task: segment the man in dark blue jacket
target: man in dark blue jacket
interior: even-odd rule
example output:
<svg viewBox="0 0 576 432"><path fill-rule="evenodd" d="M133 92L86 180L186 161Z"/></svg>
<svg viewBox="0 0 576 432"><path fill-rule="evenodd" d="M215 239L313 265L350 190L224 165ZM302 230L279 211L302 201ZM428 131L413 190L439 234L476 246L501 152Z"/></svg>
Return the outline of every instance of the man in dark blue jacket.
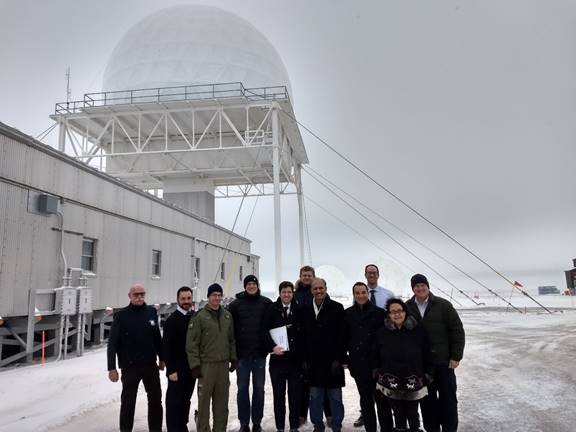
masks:
<svg viewBox="0 0 576 432"><path fill-rule="evenodd" d="M163 351L166 368L166 374L168 378L168 384L165 401L166 407L166 423L168 432L188 432L188 423L192 396L196 380L192 375L189 367L185 348L188 325L193 315L192 306L192 289L184 285L177 292L177 309L169 316L164 324L163 341Z"/></svg>
<svg viewBox="0 0 576 432"><path fill-rule="evenodd" d="M159 371L164 369L161 337L156 309L145 304L145 287L140 284L133 284L130 289L128 295L130 302L128 306L115 313L109 337L107 354L108 360L108 373L110 381L117 382L120 377L116 368L116 355L122 374L121 378L122 384L120 419L120 431L132 432L137 393L139 384L142 380L148 397L148 424L150 432L161 432L163 413ZM160 359L159 365L155 362Z"/></svg>
<svg viewBox="0 0 576 432"><path fill-rule="evenodd" d="M237 393L238 415L240 423L240 432L250 432L250 418L252 422L252 432L262 432L261 423L263 417L264 401L265 371L266 357L268 353L264 340L264 315L272 300L261 295L258 280L255 275L249 275L244 278L244 291L236 295L236 299L228 306L228 310L232 314L234 326L237 356L238 360L236 372L237 376ZM250 378L251 374L253 390L251 401L249 391Z"/></svg>

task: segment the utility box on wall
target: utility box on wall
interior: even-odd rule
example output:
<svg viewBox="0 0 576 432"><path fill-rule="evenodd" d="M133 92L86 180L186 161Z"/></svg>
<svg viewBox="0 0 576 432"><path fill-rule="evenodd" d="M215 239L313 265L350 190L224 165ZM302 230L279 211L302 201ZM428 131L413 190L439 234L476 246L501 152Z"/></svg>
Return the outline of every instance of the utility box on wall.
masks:
<svg viewBox="0 0 576 432"><path fill-rule="evenodd" d="M92 289L88 288L82 288L78 290L78 313L82 314L91 313L93 312L92 304L93 294Z"/></svg>
<svg viewBox="0 0 576 432"><path fill-rule="evenodd" d="M58 197L46 194L42 194L38 196L37 206L37 210L41 213L48 214L54 214L58 212L59 203L59 199Z"/></svg>
<svg viewBox="0 0 576 432"><path fill-rule="evenodd" d="M66 288L59 288L55 289L56 296L55 301L55 307L56 313L63 315L75 315L77 310L77 288L64 287Z"/></svg>

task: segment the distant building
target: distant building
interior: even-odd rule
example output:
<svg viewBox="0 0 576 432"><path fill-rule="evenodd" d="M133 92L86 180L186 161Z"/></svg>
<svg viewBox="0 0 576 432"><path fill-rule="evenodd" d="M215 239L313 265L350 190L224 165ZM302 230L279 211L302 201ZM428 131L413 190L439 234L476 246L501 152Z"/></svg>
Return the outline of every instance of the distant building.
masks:
<svg viewBox="0 0 576 432"><path fill-rule="evenodd" d="M538 289L538 294L541 295L556 294L560 294L560 292L556 286L539 286Z"/></svg>

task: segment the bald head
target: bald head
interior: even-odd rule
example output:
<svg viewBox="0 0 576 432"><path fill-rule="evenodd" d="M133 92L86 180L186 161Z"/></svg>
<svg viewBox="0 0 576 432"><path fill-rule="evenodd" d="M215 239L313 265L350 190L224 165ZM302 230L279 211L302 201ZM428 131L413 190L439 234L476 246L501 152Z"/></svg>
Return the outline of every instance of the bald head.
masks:
<svg viewBox="0 0 576 432"><path fill-rule="evenodd" d="M139 283L134 283L130 288L128 295L131 304L135 306L140 306L144 304L145 298L145 289L143 285Z"/></svg>

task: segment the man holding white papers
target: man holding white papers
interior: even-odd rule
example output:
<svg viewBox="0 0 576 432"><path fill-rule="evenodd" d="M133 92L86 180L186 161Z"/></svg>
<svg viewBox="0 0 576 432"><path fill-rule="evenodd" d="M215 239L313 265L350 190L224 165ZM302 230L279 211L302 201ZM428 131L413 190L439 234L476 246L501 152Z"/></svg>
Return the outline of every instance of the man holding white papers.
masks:
<svg viewBox="0 0 576 432"><path fill-rule="evenodd" d="M269 306L265 318L265 324L266 332L265 336L266 344L271 355L269 365L269 369L273 391L275 421L277 431L284 431L285 427L286 403L286 386L288 388L289 424L291 432L297 431L299 426L299 417L301 366L302 361L300 344L301 334L300 322L301 308L294 300L294 285L287 280L279 284L279 298Z"/></svg>

